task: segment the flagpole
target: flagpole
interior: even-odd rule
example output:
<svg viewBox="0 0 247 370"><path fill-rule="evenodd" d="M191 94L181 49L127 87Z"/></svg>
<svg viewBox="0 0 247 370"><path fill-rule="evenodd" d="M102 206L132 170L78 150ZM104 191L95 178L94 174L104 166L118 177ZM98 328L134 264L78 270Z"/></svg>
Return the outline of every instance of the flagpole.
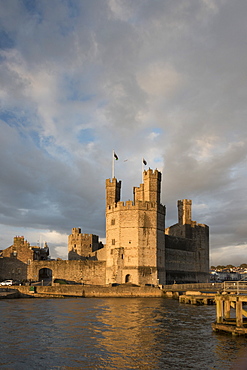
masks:
<svg viewBox="0 0 247 370"><path fill-rule="evenodd" d="M114 155L114 151L113 149L112 156L112 180L115 176L115 172L114 169L115 171L114 164L115 160Z"/></svg>
<svg viewBox="0 0 247 370"><path fill-rule="evenodd" d="M142 184L143 182L143 178L144 166L144 162L142 157Z"/></svg>
<svg viewBox="0 0 247 370"><path fill-rule="evenodd" d="M147 162L143 157L142 160L142 184L144 180L143 172L144 174L144 166L148 165L147 164Z"/></svg>

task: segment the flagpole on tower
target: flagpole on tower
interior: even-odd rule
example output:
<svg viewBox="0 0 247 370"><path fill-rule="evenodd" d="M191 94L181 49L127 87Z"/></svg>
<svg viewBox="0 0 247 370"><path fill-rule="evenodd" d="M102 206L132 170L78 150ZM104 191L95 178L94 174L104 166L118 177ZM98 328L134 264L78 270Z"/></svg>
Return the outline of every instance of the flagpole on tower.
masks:
<svg viewBox="0 0 247 370"><path fill-rule="evenodd" d="M113 149L112 156L112 179L113 179L115 175L114 174L115 167L114 162L114 151Z"/></svg>
<svg viewBox="0 0 247 370"><path fill-rule="evenodd" d="M143 177L144 169L144 165L145 167L147 165L147 161L143 158L142 159L142 184L144 180Z"/></svg>
<svg viewBox="0 0 247 370"><path fill-rule="evenodd" d="M143 182L143 177L144 167L143 158L142 160L142 184Z"/></svg>
<svg viewBox="0 0 247 370"><path fill-rule="evenodd" d="M112 156L112 180L115 176L115 160L118 160L118 157L114 150L113 149Z"/></svg>

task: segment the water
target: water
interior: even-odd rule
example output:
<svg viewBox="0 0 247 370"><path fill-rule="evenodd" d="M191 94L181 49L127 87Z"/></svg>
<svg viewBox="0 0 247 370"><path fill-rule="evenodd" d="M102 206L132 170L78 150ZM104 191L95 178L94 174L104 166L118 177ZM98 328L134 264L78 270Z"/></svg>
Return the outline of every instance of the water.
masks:
<svg viewBox="0 0 247 370"><path fill-rule="evenodd" d="M212 332L211 324L215 319L215 306L196 306L180 304L177 300L156 298L101 298L85 299L34 299L0 300L1 323L0 344L0 369L7 369L115 369L180 369L246 369L247 367L233 365L237 358L244 362L244 352L247 342L246 338L227 335L220 335Z"/></svg>

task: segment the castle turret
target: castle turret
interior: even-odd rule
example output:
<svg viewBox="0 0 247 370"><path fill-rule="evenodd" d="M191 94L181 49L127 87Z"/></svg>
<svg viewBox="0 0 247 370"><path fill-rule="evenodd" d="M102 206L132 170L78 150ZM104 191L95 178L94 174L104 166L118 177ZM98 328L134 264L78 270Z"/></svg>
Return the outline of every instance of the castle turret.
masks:
<svg viewBox="0 0 247 370"><path fill-rule="evenodd" d="M178 221L180 225L191 224L192 217L191 216L191 211L192 201L187 199L182 199L184 200L178 200L177 204L178 210Z"/></svg>
<svg viewBox="0 0 247 370"><path fill-rule="evenodd" d="M106 181L106 206L107 206L111 205L120 201L121 193L121 181L118 182L116 178L114 177L112 180L108 179Z"/></svg>
<svg viewBox="0 0 247 370"><path fill-rule="evenodd" d="M144 184L140 184L140 187L135 187L133 188L134 198L134 202L139 201L144 201L156 203L160 204L161 181L161 173L157 170L154 171L151 169L148 170L143 172L143 176Z"/></svg>
<svg viewBox="0 0 247 370"><path fill-rule="evenodd" d="M157 170L153 171L150 168L148 171L144 171L144 199L145 201L154 202L160 204L160 200L161 182L161 174L162 173Z"/></svg>

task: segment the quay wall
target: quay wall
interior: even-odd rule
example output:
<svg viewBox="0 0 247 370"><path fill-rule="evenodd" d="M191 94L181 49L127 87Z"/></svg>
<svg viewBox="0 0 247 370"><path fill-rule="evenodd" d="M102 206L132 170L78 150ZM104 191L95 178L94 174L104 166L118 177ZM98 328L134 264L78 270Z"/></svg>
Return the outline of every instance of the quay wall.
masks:
<svg viewBox="0 0 247 370"><path fill-rule="evenodd" d="M151 297L169 297L178 299L180 295L188 291L193 292L218 292L223 289L223 285L220 283L199 283L195 284L176 284L157 287L143 286L131 286L127 285L111 286L88 285L88 286L79 284L75 285L64 285L42 286L13 286L4 289L9 292L13 289L18 291L19 297L42 297L46 298L67 297L83 297L87 298L92 297Z"/></svg>
<svg viewBox="0 0 247 370"><path fill-rule="evenodd" d="M150 287L119 286L114 287L100 286L94 286L72 285L62 285L58 286L35 286L37 287L29 286L14 286L19 292L19 297L28 297L43 298L76 297L88 298L93 297L152 297L163 297L164 295L162 290L158 288ZM35 289L32 291L33 287Z"/></svg>

